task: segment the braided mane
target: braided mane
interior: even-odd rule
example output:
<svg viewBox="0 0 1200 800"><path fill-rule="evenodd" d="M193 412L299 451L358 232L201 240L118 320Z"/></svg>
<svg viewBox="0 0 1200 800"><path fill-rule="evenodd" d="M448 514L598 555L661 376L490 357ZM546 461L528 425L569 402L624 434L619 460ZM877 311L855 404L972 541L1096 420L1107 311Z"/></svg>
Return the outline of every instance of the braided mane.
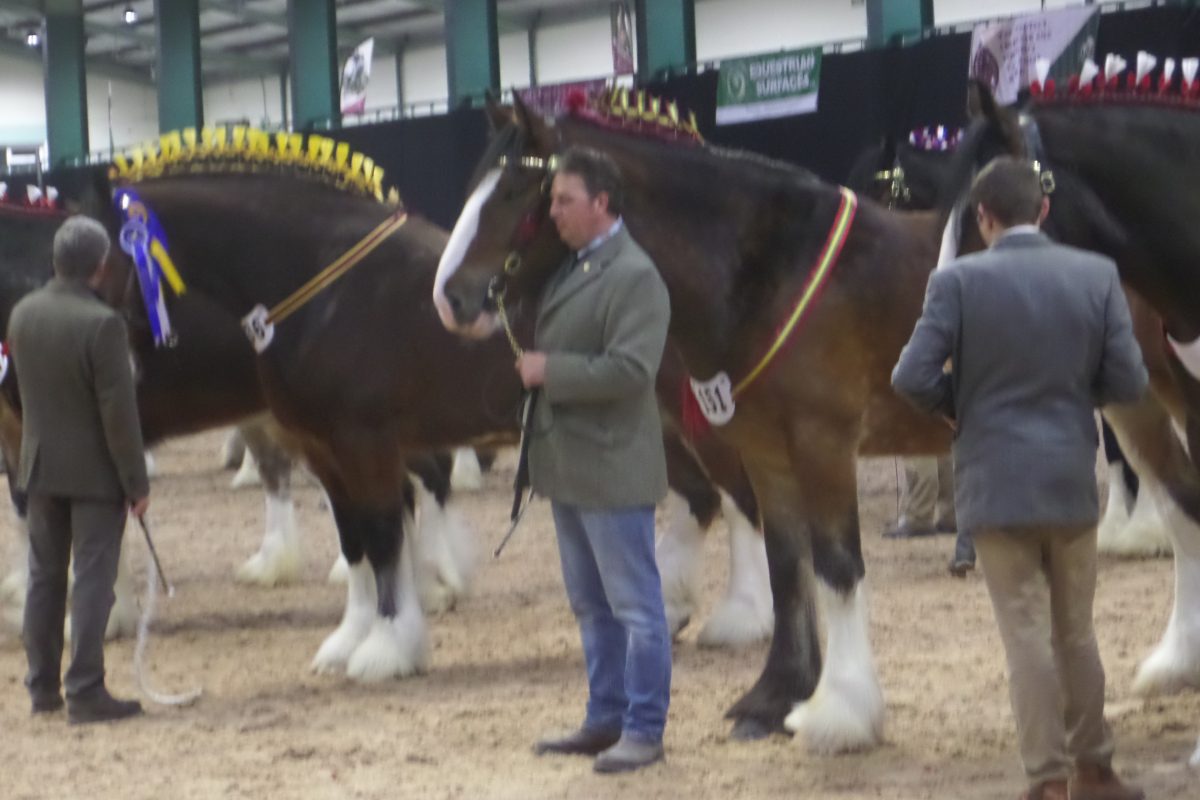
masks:
<svg viewBox="0 0 1200 800"><path fill-rule="evenodd" d="M632 92L626 88L611 88L589 97L580 94L568 98L569 114L606 128L654 139L691 144L701 144L705 142L698 129L694 112L689 112L686 119L682 118L677 103L664 101L641 90Z"/></svg>
<svg viewBox="0 0 1200 800"><path fill-rule="evenodd" d="M384 172L369 156L351 150L350 146L320 135L280 132L274 134L239 124L228 129L224 126L200 129L190 128L162 134L157 145L148 143L114 159L109 176L116 182L141 182L183 175L243 174L285 174L316 181L353 194L384 200L383 180ZM388 194L387 201L399 205L399 195L393 187Z"/></svg>

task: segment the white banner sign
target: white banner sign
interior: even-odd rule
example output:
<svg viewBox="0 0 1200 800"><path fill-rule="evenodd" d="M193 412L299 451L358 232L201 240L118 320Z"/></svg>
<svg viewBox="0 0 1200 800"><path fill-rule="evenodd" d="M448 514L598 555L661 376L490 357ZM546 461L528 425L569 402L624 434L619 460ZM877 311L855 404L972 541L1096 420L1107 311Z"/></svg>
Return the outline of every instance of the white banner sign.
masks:
<svg viewBox="0 0 1200 800"><path fill-rule="evenodd" d="M1072 75L1077 74L1084 61L1094 56L1095 44L1099 23L1098 8L1072 8L1023 16L977 26L973 31L969 75L989 85L996 99L1003 104L1015 103L1020 91L1027 88L1036 76L1035 63L1039 58L1046 58L1051 64L1049 76L1064 87Z"/></svg>
<svg viewBox="0 0 1200 800"><path fill-rule="evenodd" d="M365 108L367 86L369 82L374 43L374 37L367 39L356 47L347 60L342 72L341 89L341 114L362 114Z"/></svg>

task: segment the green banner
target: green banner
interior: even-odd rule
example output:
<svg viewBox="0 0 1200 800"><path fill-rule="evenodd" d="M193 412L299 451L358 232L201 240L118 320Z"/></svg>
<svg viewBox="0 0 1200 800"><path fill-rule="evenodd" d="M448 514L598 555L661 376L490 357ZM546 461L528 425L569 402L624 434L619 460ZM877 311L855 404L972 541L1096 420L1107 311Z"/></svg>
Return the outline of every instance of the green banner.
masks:
<svg viewBox="0 0 1200 800"><path fill-rule="evenodd" d="M731 124L814 112L817 108L822 50L818 47L752 57L721 61L718 89L716 117L717 124Z"/></svg>

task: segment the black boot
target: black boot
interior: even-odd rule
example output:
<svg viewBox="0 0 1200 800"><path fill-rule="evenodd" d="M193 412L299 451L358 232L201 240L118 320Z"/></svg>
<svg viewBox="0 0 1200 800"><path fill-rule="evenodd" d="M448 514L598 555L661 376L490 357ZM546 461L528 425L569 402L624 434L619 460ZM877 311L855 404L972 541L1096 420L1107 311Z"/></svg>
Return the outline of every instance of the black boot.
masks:
<svg viewBox="0 0 1200 800"><path fill-rule="evenodd" d="M142 714L142 705L137 700L120 700L111 696L105 687L101 686L78 697L68 699L68 720L70 724L83 724L118 720Z"/></svg>

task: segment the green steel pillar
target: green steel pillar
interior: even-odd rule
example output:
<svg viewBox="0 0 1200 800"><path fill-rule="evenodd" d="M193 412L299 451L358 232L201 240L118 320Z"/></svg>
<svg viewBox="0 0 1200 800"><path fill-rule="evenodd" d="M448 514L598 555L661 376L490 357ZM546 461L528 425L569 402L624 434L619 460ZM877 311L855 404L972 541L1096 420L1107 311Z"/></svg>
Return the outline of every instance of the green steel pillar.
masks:
<svg viewBox="0 0 1200 800"><path fill-rule="evenodd" d="M45 25L43 46L45 98L49 160L52 168L67 159L86 157L88 151L87 95L84 59L85 40L83 20L82 0L45 0Z"/></svg>
<svg viewBox="0 0 1200 800"><path fill-rule="evenodd" d="M649 80L665 70L682 68L694 63L696 58L695 12L693 0L636 0L635 19L638 79Z"/></svg>
<svg viewBox="0 0 1200 800"><path fill-rule="evenodd" d="M200 48L199 0L154 0L155 23L157 38L157 91L159 130L165 132L189 127L200 128L203 123L203 107Z"/></svg>
<svg viewBox="0 0 1200 800"><path fill-rule="evenodd" d="M499 92L499 60L496 0L445 0L445 23L447 50L447 69L450 108L454 108L481 96L486 92Z"/></svg>
<svg viewBox="0 0 1200 800"><path fill-rule="evenodd" d="M879 47L900 40L905 36L920 34L922 30L933 26L933 0L867 0L868 41L870 46Z"/></svg>
<svg viewBox="0 0 1200 800"><path fill-rule="evenodd" d="M336 21L334 0L288 0L288 31L290 54L293 128L300 131L326 118L336 122L340 117L339 84L340 71L336 53Z"/></svg>

